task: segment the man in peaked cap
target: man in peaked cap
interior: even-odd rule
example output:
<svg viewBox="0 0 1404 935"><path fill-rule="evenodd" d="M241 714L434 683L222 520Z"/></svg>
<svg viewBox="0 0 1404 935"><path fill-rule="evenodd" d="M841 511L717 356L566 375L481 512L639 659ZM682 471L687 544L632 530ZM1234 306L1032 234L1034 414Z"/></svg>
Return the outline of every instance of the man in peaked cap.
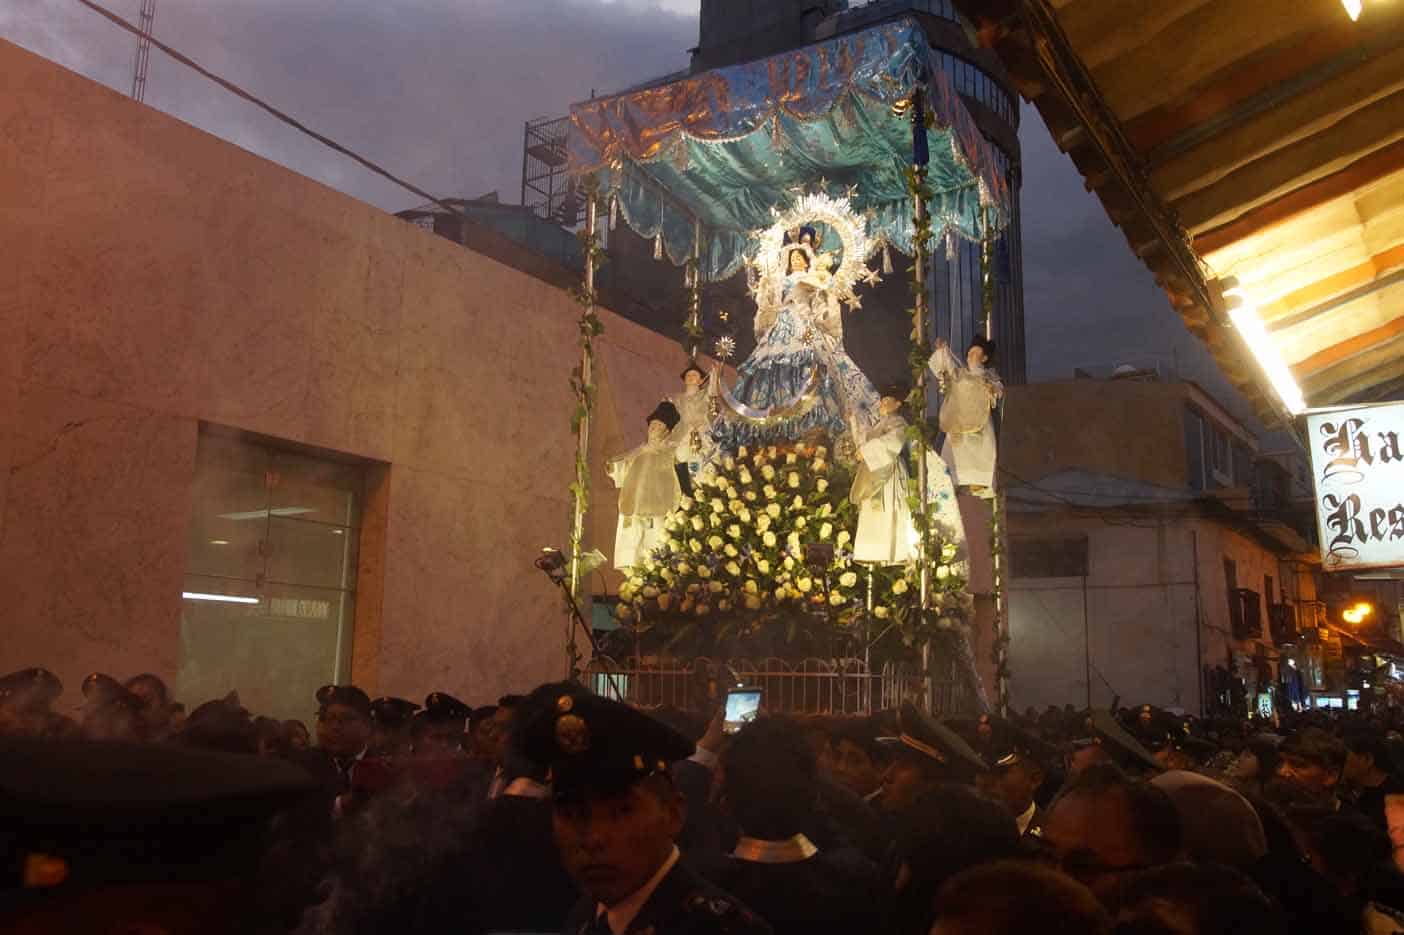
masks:
<svg viewBox="0 0 1404 935"><path fill-rule="evenodd" d="M52 704L62 693L63 687L61 681L46 669L34 667L21 670L0 677L0 735L39 735L47 733L54 718L51 708Z"/></svg>
<svg viewBox="0 0 1404 935"><path fill-rule="evenodd" d="M1078 774L1099 763L1110 762L1135 773L1158 773L1163 769L1153 755L1125 729L1113 714L1103 709L1093 709L1088 718L1089 734L1074 742L1074 749L1068 760L1068 780L1072 781Z"/></svg>
<svg viewBox="0 0 1404 935"><path fill-rule="evenodd" d="M424 708L415 715L411 727L411 733L416 754L436 758L453 758L466 757L464 746L468 721L472 708L447 693L435 692L426 696Z"/></svg>
<svg viewBox="0 0 1404 935"><path fill-rule="evenodd" d="M991 720L987 752L990 768L979 777L976 784L981 791L1000 802L1014 816L1020 836L1039 836L1044 816L1034 797L1045 781L1052 752L1047 745L1008 722Z"/></svg>
<svg viewBox="0 0 1404 935"><path fill-rule="evenodd" d="M368 748L368 756L387 757L402 755L407 752L409 746L408 729L412 716L422 707L417 703L397 697L380 697L370 703L370 717L372 725L372 735Z"/></svg>
<svg viewBox="0 0 1404 935"><path fill-rule="evenodd" d="M82 683L82 693L85 699L82 718L82 735L91 740L145 740L145 726L142 716L144 706L142 700L128 690L117 680L103 673L92 673Z"/></svg>
<svg viewBox="0 0 1404 935"><path fill-rule="evenodd" d="M900 812L910 807L925 793L946 782L968 782L987 769L987 764L955 731L922 712L908 701L899 709L897 717L897 736L883 739L892 746L894 757L883 777L883 787L877 803L885 811L891 813Z"/></svg>
<svg viewBox="0 0 1404 935"><path fill-rule="evenodd" d="M341 780L341 791L349 790L352 767L365 756L372 729L369 697L358 687L347 685L325 685L316 692L316 699L319 706L316 723L317 745L328 758Z"/></svg>
<svg viewBox="0 0 1404 935"><path fill-rule="evenodd" d="M624 704L594 696L562 692L550 708L538 712L524 727L523 747L532 759L551 764L554 834L564 865L586 894L564 930L572 935L670 935L674 933L766 933L770 928L730 896L705 881L681 863L675 840L683 825L685 807L668 772L669 764L693 754L695 743L668 726Z"/></svg>
<svg viewBox="0 0 1404 935"><path fill-rule="evenodd" d="M22 935L77 932L140 932L211 935L262 930L246 915L258 899L250 884L269 843L267 821L279 812L304 805L316 786L301 769L277 759L227 755L177 746L14 737L0 740L0 828L7 829L0 867L0 931Z"/></svg>

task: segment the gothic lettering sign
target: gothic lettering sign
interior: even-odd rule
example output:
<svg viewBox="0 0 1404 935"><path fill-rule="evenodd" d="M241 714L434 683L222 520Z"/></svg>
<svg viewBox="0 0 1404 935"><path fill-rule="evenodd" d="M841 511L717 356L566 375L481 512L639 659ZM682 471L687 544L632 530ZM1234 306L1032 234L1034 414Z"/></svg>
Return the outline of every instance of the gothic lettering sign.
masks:
<svg viewBox="0 0 1404 935"><path fill-rule="evenodd" d="M1323 564L1327 570L1404 567L1404 402L1318 411L1307 415L1307 423Z"/></svg>

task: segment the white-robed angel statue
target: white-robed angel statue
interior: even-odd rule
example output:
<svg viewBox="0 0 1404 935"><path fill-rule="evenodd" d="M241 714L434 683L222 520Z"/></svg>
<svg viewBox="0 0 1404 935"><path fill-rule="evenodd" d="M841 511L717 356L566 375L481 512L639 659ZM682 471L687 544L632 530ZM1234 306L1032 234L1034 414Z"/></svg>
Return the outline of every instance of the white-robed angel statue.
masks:
<svg viewBox="0 0 1404 935"><path fill-rule="evenodd" d="M607 473L621 491L616 532L614 566L622 570L636 565L665 542L664 523L667 515L679 506L682 496L676 465L676 445L670 434L679 423L679 412L671 402L663 401L647 416L648 436L643 445L608 461Z"/></svg>
<svg viewBox="0 0 1404 935"><path fill-rule="evenodd" d="M905 563L918 557L920 536L913 522L908 499L910 475L906 457L909 423L901 413L909 391L905 385L884 386L878 406L879 419L868 428L854 427L859 463L849 498L860 510L854 543L854 561L883 564ZM953 485L942 458L927 450L927 501L935 506L935 520L942 535L964 553L965 533Z"/></svg>
<svg viewBox="0 0 1404 935"><path fill-rule="evenodd" d="M769 265L754 292L758 307L755 321L756 349L737 369L738 379L728 398L748 419L718 426L718 440L727 448L747 443L795 440L819 428L837 440L855 419L864 425L876 418L877 395L870 381L850 358L843 346L842 301L857 305L852 295L841 299L841 287L834 277L835 260L828 253L816 252L817 232L807 225L789 233L780 248L778 262Z"/></svg>
<svg viewBox="0 0 1404 935"><path fill-rule="evenodd" d="M958 361L945 341L938 340L928 366L941 382L943 399L939 413L939 424L946 437L941 453L957 486L969 487L974 495L993 497L997 449L991 414L1003 394L1003 385L993 368L995 349L993 342L977 337L969 345L964 366Z"/></svg>
<svg viewBox="0 0 1404 935"><path fill-rule="evenodd" d="M684 385L681 392L669 398L678 410L680 420L670 434L675 446L680 481L684 494L690 494L692 481L703 467L713 459L717 446L712 436L712 428L715 421L712 409L713 395L708 392L709 377L694 360L690 360L680 375Z"/></svg>

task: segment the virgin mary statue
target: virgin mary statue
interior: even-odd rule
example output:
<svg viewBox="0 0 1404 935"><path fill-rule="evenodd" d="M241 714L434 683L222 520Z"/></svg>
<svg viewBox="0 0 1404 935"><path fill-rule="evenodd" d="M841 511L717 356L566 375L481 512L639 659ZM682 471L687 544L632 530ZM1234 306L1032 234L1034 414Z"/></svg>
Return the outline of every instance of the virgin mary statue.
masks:
<svg viewBox="0 0 1404 935"><path fill-rule="evenodd" d="M838 440L854 425L868 425L876 420L878 399L875 388L844 350L841 305L832 273L834 262L829 254L815 251L816 231L806 226L791 234L781 248L775 274L763 277L756 287L755 351L737 368L738 380L726 399L741 419L723 421L717 428L718 441L725 447L796 440L818 429Z"/></svg>

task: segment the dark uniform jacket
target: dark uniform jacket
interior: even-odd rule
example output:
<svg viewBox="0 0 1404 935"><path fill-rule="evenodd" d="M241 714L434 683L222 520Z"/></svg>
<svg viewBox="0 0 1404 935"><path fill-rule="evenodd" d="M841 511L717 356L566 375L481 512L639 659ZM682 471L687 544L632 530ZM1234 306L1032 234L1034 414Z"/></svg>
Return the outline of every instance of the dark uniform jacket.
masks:
<svg viewBox="0 0 1404 935"><path fill-rule="evenodd" d="M770 924L777 935L850 935L882 931L891 894L876 865L856 850L822 851L804 860L774 863L751 861L731 856L699 868L710 880L738 898Z"/></svg>
<svg viewBox="0 0 1404 935"><path fill-rule="evenodd" d="M629 927L629 935L771 935L771 927L733 897L707 881L679 860L660 882ZM596 902L587 898L578 903L563 931L565 935L608 935L609 929L606 920L595 920Z"/></svg>

